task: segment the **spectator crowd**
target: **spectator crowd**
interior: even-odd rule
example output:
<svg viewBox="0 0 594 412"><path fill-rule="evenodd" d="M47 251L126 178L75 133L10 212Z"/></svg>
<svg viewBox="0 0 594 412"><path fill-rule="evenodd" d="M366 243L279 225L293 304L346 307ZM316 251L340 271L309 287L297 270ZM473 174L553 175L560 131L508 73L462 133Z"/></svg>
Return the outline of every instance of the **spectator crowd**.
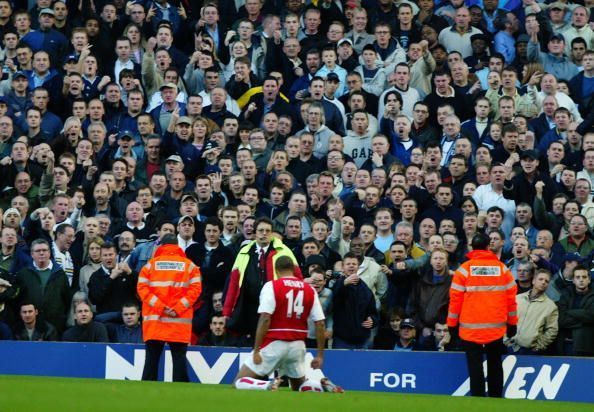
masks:
<svg viewBox="0 0 594 412"><path fill-rule="evenodd" d="M142 318L137 292L138 277L164 236L174 234L186 256L201 268L202 294L194 306L192 344L244 346L253 343L259 293L265 281L274 278L274 256L288 255L300 265L300 275L317 290L325 312L329 347L401 350L459 350L445 323L453 273L466 258L472 236L482 231L490 236L490 250L511 269L518 286L518 329L506 342L512 354L594 355L594 292L590 285L594 253L594 35L590 4L525 0L500 7L497 0L397 0L218 0L95 1L0 0L1 77L0 86L0 339L142 343ZM312 323L309 344L315 344Z"/></svg>

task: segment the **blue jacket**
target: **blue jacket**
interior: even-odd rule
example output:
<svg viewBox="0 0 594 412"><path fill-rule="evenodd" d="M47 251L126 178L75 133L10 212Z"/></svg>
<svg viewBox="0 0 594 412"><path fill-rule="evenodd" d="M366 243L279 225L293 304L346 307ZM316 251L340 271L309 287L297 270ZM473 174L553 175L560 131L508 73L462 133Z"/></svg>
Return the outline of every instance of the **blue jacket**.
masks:
<svg viewBox="0 0 594 412"><path fill-rule="evenodd" d="M543 65L545 71L555 76L559 80L571 80L574 76L578 74L578 67L565 56L561 57L556 57L551 54L540 51L540 44L529 41L528 43L527 54L528 60L532 62L538 62Z"/></svg>
<svg viewBox="0 0 594 412"><path fill-rule="evenodd" d="M150 111L150 116L151 115L155 123L155 133L159 134L163 134L166 130L162 130L160 123L160 114L163 107L163 103L162 103ZM180 110L180 117L186 115L186 104L184 103L180 103L178 102L177 104Z"/></svg>
<svg viewBox="0 0 594 412"><path fill-rule="evenodd" d="M461 128L464 134L471 138L472 144L477 145L486 140L489 135L489 132L492 121L491 119L488 119L487 124L482 134L480 136L476 127L476 116L466 121L461 124Z"/></svg>
<svg viewBox="0 0 594 412"><path fill-rule="evenodd" d="M400 139L396 132L392 132L391 137L391 154L397 158L402 162L405 167L409 165L411 161L410 156L411 158L411 153L414 148L418 146L417 142L411 138L412 145L407 149L405 147L400 140Z"/></svg>
<svg viewBox="0 0 594 412"><path fill-rule="evenodd" d="M155 15L151 21L152 26L155 33L157 32L159 26L163 20L167 20L172 27L173 31L173 35L176 36L179 32L181 27L182 21L177 8L174 5L167 3L169 6L167 10L168 12L168 18L166 19L163 18L164 14L161 8L155 4L157 2L152 2L146 5L147 11L150 7L154 7L155 11Z"/></svg>
<svg viewBox="0 0 594 412"><path fill-rule="evenodd" d="M63 110L62 104L63 96L62 98L63 76L55 69L50 69L50 70L41 87L45 88L49 92L50 101L48 106L48 110L59 113ZM33 70L23 70L28 79L28 86L30 93L35 89L34 76Z"/></svg>
<svg viewBox="0 0 594 412"><path fill-rule="evenodd" d="M355 344L364 343L370 336L371 329L367 329L361 326L362 322L371 317L373 321L373 325L376 326L379 319L376 307L375 298L372 292L366 284L362 281L355 285L344 285L345 276L341 276L335 283L333 287L333 307L338 308L345 308L334 312L334 335L350 343Z"/></svg>
<svg viewBox="0 0 594 412"><path fill-rule="evenodd" d="M555 141L562 140L562 136L558 133L557 128L553 128L555 129L552 129L543 136L541 137L537 147L538 151L542 154L546 153L551 143Z"/></svg>
<svg viewBox="0 0 594 412"><path fill-rule="evenodd" d="M199 173L204 171L204 161L202 158L202 149L198 149L193 145L191 137L188 141L181 140L175 133L166 132L162 134L163 139L160 147L166 147L170 152L167 153L175 153L180 155L185 166L184 169L184 174L191 178L195 178Z"/></svg>
<svg viewBox="0 0 594 412"><path fill-rule="evenodd" d="M23 42L29 45L34 53L41 50L48 52L54 67L60 65L61 67L62 60L68 46L68 39L60 32L54 29L51 29L46 31L36 30L31 31L22 38Z"/></svg>

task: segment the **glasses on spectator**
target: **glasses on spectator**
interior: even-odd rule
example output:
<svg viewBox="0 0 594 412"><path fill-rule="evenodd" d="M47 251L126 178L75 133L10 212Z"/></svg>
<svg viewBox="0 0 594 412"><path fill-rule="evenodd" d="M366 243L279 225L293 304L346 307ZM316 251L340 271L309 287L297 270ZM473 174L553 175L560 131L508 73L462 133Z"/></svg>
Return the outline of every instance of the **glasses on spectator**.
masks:
<svg viewBox="0 0 594 412"><path fill-rule="evenodd" d="M249 140L254 141L260 141L265 140L265 138L263 137L256 136L258 137L250 137Z"/></svg>
<svg viewBox="0 0 594 412"><path fill-rule="evenodd" d="M335 161L342 160L342 157L338 156L332 156L327 158L329 159L327 160Z"/></svg>

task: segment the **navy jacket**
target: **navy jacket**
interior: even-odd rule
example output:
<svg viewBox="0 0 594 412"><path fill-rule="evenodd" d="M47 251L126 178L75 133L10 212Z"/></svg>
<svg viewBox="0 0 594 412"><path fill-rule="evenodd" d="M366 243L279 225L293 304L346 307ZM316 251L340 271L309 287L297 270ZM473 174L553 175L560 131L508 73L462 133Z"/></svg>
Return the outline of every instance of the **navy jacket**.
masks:
<svg viewBox="0 0 594 412"><path fill-rule="evenodd" d="M333 304L335 308L342 308L334 313L334 335L350 343L357 344L365 342L370 336L371 329L364 328L361 323L371 316L375 327L379 319L374 296L372 292L366 284L362 281L355 285L344 285L345 277L341 277L335 283L333 287Z"/></svg>

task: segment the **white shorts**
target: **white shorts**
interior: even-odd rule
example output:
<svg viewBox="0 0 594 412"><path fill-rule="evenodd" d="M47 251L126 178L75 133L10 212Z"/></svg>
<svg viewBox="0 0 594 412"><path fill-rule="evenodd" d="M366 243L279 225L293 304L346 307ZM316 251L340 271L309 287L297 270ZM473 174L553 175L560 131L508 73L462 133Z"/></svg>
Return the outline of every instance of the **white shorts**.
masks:
<svg viewBox="0 0 594 412"><path fill-rule="evenodd" d="M306 349L304 341L286 341L276 340L264 347L260 352L262 359L262 363L258 365L254 364L253 359L253 350L245 362L245 365L257 375L266 377L271 374L274 370L278 369L280 376L287 376L290 378L301 378L305 376L305 359Z"/></svg>

